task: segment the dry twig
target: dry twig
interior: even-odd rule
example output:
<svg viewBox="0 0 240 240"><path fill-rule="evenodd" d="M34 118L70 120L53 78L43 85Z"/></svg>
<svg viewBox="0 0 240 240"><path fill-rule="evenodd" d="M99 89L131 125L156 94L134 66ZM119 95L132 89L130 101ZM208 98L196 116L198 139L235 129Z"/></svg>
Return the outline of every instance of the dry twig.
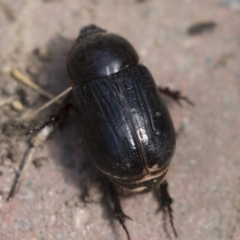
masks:
<svg viewBox="0 0 240 240"><path fill-rule="evenodd" d="M43 144L48 137L53 131L53 127L45 127L35 136L31 139L31 146L23 159L21 163L19 172L18 172L12 185L11 189L7 198L7 201L11 200L17 192L19 190L20 186L22 183L24 176L33 160L33 157L35 153L37 148Z"/></svg>
<svg viewBox="0 0 240 240"><path fill-rule="evenodd" d="M54 97L55 96L43 89L39 86L30 80L30 79L17 69L12 69L11 72L12 76L19 81L23 83L29 87L33 89L39 93L40 94L44 96L49 99L53 99ZM56 101L60 104L62 102Z"/></svg>

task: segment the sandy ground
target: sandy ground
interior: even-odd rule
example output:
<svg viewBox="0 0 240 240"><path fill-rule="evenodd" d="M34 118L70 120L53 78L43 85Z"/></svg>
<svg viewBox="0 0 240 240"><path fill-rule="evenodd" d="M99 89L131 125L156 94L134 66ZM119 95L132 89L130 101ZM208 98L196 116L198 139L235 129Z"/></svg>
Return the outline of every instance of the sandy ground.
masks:
<svg viewBox="0 0 240 240"><path fill-rule="evenodd" d="M66 119L37 151L34 157L34 163L29 168L19 191L11 201L6 200L22 159L29 148L31 137L24 137L24 129L45 121L56 106L41 113L39 117L31 122L24 122L22 128L13 125L12 121L27 111L35 109L45 103L47 99L31 89L16 81L10 74L11 69L18 68L40 86L54 95L58 94L69 85L65 62L69 51L81 27L93 23L109 31L123 36L135 46L139 53L141 60L150 70L159 86L166 86L180 91L195 102L195 109L184 103L182 109L173 103L169 104L176 130L180 132L176 150L168 177L170 192L175 201L173 205L175 224L180 240L240 240L240 110L240 2L236 0L185 0L153 1L119 0L114 1L84 0L1 0L0 5L0 80L0 133L0 240L75 240L84 239L89 240L102 239L107 240L126 239L126 235L118 223L114 221L104 182L100 181L94 169L90 166L88 157L82 146L74 113L69 114ZM156 214L157 204L151 193L122 199L122 204L125 212L134 219L126 222L132 239L146 240L175 239L167 221L170 237L164 230L162 215ZM194 36L187 35L187 29L194 24L211 20L216 23L216 29Z"/></svg>

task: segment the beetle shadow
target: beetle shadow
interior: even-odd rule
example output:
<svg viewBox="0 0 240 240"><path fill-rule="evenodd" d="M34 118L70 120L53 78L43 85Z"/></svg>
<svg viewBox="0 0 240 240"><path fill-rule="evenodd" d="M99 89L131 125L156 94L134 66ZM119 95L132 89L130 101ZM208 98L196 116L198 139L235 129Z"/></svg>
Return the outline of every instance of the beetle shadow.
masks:
<svg viewBox="0 0 240 240"><path fill-rule="evenodd" d="M61 171L63 179L69 184L75 186L77 190L76 193L78 200L91 204L92 203L99 203L103 209L102 218L108 220L115 235L119 234L115 224L113 208L110 201L109 192L109 182L93 165L84 146L77 120L76 112L71 109L57 126L54 132L45 143L45 147L48 147L49 157L54 160L56 165L61 166ZM44 67L42 72L38 78L38 84L43 85L47 80L47 85L44 89L55 95L59 94L69 86L71 82L68 76L66 64L68 55L75 41L66 39L56 34L49 42L46 47L48 49L50 57L47 61L45 60L37 59ZM31 124L34 127L42 124L47 121L50 115L54 114L59 106L53 105L39 114L38 118L34 120ZM40 96L40 101L43 105L47 100ZM65 103L69 97L71 101L71 96L66 96Z"/></svg>
<svg viewBox="0 0 240 240"><path fill-rule="evenodd" d="M66 65L68 54L74 43L74 41L65 38L59 35L55 35L46 45L37 47L27 58L26 68L34 82L46 91L56 96L65 90L71 83L67 73L67 69ZM76 133L78 128L77 123L74 118L74 114L70 111L63 120L56 128L54 133L48 138L44 144L44 147L54 151L49 151L52 159L56 160L58 165L66 166L66 169L75 165L73 156L76 152L71 153L74 144L74 146L81 142L81 137ZM23 85L18 86L24 94L29 96L23 96L23 102L33 111L44 105L48 100L48 99ZM50 118L50 115L54 114L59 107L56 103L39 113L37 117L33 118L30 123L26 123L26 127L21 136L28 130L33 127L40 126ZM71 179L71 175L67 169L63 174L68 174ZM75 183L76 179L72 179L71 183ZM67 124L67 126L68 131L63 127ZM43 155L37 151L36 155ZM31 97L31 101L27 100Z"/></svg>
<svg viewBox="0 0 240 240"><path fill-rule="evenodd" d="M90 172L92 167L89 160L88 155L84 147L80 131L77 120L77 117L74 110L70 109L57 125L54 132L47 141L47 148L50 149L50 157L56 161L58 165L62 166L62 175L65 180L67 177L67 182L74 185L78 188L82 188L81 184ZM41 74L38 78L38 83L43 86L47 81L47 85L44 89L56 96L62 92L71 85L71 81L68 76L67 69L67 59L70 51L74 44L74 40L67 39L59 35L56 35L47 43L46 48L49 53L49 59L45 60L38 58L39 63L44 66ZM71 99L71 91L67 96L62 99L63 101L62 105L54 104L39 114L37 121L37 125L40 125L47 121L51 115L55 114L57 110L67 104ZM40 98L40 102L46 103L46 99ZM38 51L34 51L35 54Z"/></svg>

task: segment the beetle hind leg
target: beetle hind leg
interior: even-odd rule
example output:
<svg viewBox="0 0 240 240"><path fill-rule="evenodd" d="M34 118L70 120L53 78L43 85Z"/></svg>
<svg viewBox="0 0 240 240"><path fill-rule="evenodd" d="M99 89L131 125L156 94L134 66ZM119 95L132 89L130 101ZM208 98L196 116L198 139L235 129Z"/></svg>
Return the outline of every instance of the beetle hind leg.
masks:
<svg viewBox="0 0 240 240"><path fill-rule="evenodd" d="M119 195L115 187L111 182L110 184L110 194L111 200L113 204L114 209L114 213L116 218L119 222L123 228L126 233L128 240L130 240L130 235L127 228L125 224L125 221L126 219L133 220L123 212L119 197Z"/></svg>
<svg viewBox="0 0 240 240"><path fill-rule="evenodd" d="M159 208L157 212L162 211L163 213L163 217L164 221L165 221L167 214L169 217L171 226L173 230L173 232L176 238L177 238L177 232L174 225L173 218L173 211L171 205L173 202L173 200L169 194L168 189L168 185L167 181L164 181L164 182L160 184L159 189L158 196ZM167 234L168 234L166 227L164 227Z"/></svg>
<svg viewBox="0 0 240 240"><path fill-rule="evenodd" d="M180 91L175 91L171 90L167 87L163 88L162 87L158 87L158 91L163 94L171 98L180 106L181 106L181 104L180 100L184 100L186 102L190 105L194 107L194 103L187 97L186 96L182 96Z"/></svg>

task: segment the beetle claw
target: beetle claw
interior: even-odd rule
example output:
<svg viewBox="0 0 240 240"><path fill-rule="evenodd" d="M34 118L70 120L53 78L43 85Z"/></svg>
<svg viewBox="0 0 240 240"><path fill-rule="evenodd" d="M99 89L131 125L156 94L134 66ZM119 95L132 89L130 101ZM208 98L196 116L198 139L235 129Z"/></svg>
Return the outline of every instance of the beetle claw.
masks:
<svg viewBox="0 0 240 240"><path fill-rule="evenodd" d="M127 215L123 212L118 212L120 213L115 213L115 216L117 219L121 219L120 218L124 221L122 222L125 222L125 219L134 220L132 218Z"/></svg>
<svg viewBox="0 0 240 240"><path fill-rule="evenodd" d="M125 221L126 219L133 220L123 212L120 201L118 192L117 191L115 187L111 182L110 184L110 193L112 204L113 202L115 216L116 218L122 226L126 233L127 237L128 240L130 240L130 236L127 228L125 224Z"/></svg>
<svg viewBox="0 0 240 240"><path fill-rule="evenodd" d="M159 203L160 204L159 208L157 212L158 212L162 211L164 216L163 216L165 220L167 213L170 219L170 223L174 234L176 238L178 237L177 232L174 225L173 218L173 211L171 205L173 202L173 200L169 194L168 189L168 184L165 180L165 182L161 184L159 188L160 192Z"/></svg>
<svg viewBox="0 0 240 240"><path fill-rule="evenodd" d="M130 236L127 228L125 224L125 220L128 219L133 220L128 216L126 215L122 212L115 214L115 216L119 222L122 226L126 233L128 240L130 240Z"/></svg>
<svg viewBox="0 0 240 240"><path fill-rule="evenodd" d="M182 96L180 91L176 91L170 90L167 86L166 88L158 87L159 92L171 98L181 107L182 107L180 100L183 100L193 107L195 106L193 102L187 97L186 96Z"/></svg>

